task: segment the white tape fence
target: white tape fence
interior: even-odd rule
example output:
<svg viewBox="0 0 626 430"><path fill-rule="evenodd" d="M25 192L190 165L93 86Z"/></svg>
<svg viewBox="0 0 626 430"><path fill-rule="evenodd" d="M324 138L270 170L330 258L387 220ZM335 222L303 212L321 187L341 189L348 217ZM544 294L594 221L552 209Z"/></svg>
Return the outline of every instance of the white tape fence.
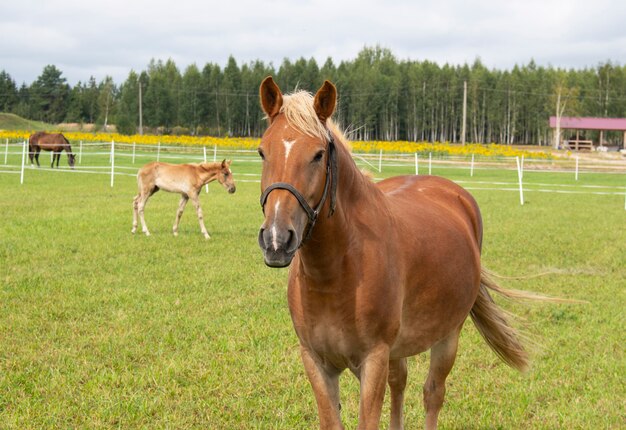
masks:
<svg viewBox="0 0 626 430"><path fill-rule="evenodd" d="M376 153L353 153L353 159L360 168L372 171L378 180L388 176L400 174L420 174L420 161L426 159L428 173L448 177L470 190L514 191L519 193L520 205L524 205L524 192L572 194L623 195L626 211L626 160L583 160L577 156L573 159L561 160L526 159L522 157L503 157L495 158L479 157L474 154L470 157L448 156L443 157L434 153L392 154L380 151ZM208 151L212 149L213 161L223 158L233 159L233 168L248 166L240 173L236 173L239 182L260 182L260 161L255 150L239 150L192 146L173 146L120 143L112 141L107 143L82 142L74 143L74 150L78 149L75 169L70 169L63 153L59 168L52 169L42 166L39 170L46 171L109 175L111 188L115 186L115 177L120 175L135 176L139 168L148 162L160 160L175 163L198 162L207 161ZM7 139L4 143L4 153L0 156L4 163L0 168L0 173L19 174L21 184L27 181L29 165L27 142L11 142ZM546 173L557 174L563 180L537 182L523 178L526 173ZM622 186L598 184L597 176L622 175L624 179ZM490 180L485 178L497 171L511 171L510 181ZM594 176L594 182L585 183L585 177Z"/></svg>

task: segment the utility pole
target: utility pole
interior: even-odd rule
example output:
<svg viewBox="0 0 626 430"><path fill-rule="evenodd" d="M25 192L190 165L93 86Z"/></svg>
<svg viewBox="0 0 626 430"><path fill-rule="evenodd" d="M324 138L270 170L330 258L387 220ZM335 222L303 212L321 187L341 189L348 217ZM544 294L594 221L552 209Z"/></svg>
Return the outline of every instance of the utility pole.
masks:
<svg viewBox="0 0 626 430"><path fill-rule="evenodd" d="M466 133L466 123L467 101L467 81L464 81L464 85L463 90L464 88L463 97L463 112L462 125L461 140L462 145L465 145Z"/></svg>
<svg viewBox="0 0 626 430"><path fill-rule="evenodd" d="M142 115L142 84L140 79L138 80L139 86L139 135L143 135Z"/></svg>

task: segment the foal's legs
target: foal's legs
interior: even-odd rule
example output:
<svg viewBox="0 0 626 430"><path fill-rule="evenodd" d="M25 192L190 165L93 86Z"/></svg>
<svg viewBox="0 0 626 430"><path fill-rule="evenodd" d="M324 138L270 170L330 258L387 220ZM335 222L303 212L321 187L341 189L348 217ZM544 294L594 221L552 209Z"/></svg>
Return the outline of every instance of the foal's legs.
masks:
<svg viewBox="0 0 626 430"><path fill-rule="evenodd" d="M459 327L431 348L431 354L429 372L424 388L424 403L426 411L426 417L425 426L426 430L433 430L437 429L437 425L438 415L444 401L445 389L445 381L454 364L458 345L458 340L461 327Z"/></svg>
<svg viewBox="0 0 626 430"><path fill-rule="evenodd" d="M182 194L177 213L173 228L173 232L174 236L178 236L178 229L179 223L183 213L185 207L189 199L188 195Z"/></svg>
<svg viewBox="0 0 626 430"><path fill-rule="evenodd" d="M134 234L136 233L138 222L138 203L140 195L141 194L139 194L134 197L133 202L133 223L131 233Z"/></svg>
<svg viewBox="0 0 626 430"><path fill-rule="evenodd" d="M305 347L301 346L301 357L309 380L314 392L318 409L318 414L320 421L320 429L329 430L343 430L344 428L341 423L340 414L339 383L339 378L340 372L336 369L325 366L317 360Z"/></svg>
<svg viewBox="0 0 626 430"><path fill-rule="evenodd" d="M142 227L142 231L146 236L150 236L150 233L147 227L144 216L144 209L147 202L148 198L159 189L155 187L154 189L148 192L143 191L138 194L135 198L133 202L134 217L133 222L133 228L132 232L135 233L137 225L136 217L138 212Z"/></svg>
<svg viewBox="0 0 626 430"><path fill-rule="evenodd" d="M40 148L37 148L34 155L37 165L37 167L40 167L39 158L40 152Z"/></svg>
<svg viewBox="0 0 626 430"><path fill-rule="evenodd" d="M390 387L391 405L391 411L390 430L401 430L404 428L403 413L404 391L406 386L407 376L407 362L405 358L395 360L391 360L389 364L389 371L388 382Z"/></svg>
<svg viewBox="0 0 626 430"><path fill-rule="evenodd" d="M198 190L195 190L191 193L189 193L189 197L190 197L193 203L196 210L202 234L204 235L205 239L210 239L210 236L205 226L203 219L203 214L202 210L200 206L199 199Z"/></svg>

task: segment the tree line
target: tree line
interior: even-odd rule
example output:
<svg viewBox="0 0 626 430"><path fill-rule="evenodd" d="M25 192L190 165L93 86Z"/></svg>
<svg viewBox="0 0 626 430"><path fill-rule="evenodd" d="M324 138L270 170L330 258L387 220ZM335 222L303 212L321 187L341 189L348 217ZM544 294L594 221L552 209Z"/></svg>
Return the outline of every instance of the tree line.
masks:
<svg viewBox="0 0 626 430"><path fill-rule="evenodd" d="M464 105L466 113L465 141L480 143L531 144L550 144L552 139L548 121L550 115L612 117L626 117L626 67L608 61L593 67L570 69L539 66L534 61L508 70L487 69L478 58L470 65L441 65L428 61L399 60L390 50L378 47L366 47L352 60L335 64L330 57L321 66L313 59L284 60L278 68L260 61L239 65L231 55L224 68L209 62L201 69L194 63L181 72L173 60L152 60L142 72L131 71L123 83L117 84L108 76L98 82L92 77L71 87L56 66L48 64L34 82L18 87L7 71L0 71L0 111L15 113L23 117L55 124L63 122L94 123L103 128L115 123L118 132L129 134L143 132L230 136L260 136L266 126L258 100L258 87L263 78L271 74L285 93L304 88L314 93L327 78L337 85L340 96L335 120L348 131L350 138L358 140L462 141ZM608 138L621 142L621 136L608 134Z"/></svg>

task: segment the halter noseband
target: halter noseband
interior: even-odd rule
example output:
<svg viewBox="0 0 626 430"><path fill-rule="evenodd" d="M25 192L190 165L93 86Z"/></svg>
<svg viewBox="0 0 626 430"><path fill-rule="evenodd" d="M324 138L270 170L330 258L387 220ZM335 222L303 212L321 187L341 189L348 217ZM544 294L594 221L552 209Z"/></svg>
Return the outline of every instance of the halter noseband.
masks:
<svg viewBox="0 0 626 430"><path fill-rule="evenodd" d="M337 163L335 143L331 132L328 144L328 154L326 166L326 178L323 193L321 198L315 209L311 208L302 194L294 187L290 184L285 182L276 182L267 187L260 196L260 203L264 214L264 206L271 191L278 189L283 189L288 191L296 198L300 205L307 215L309 222L307 232L300 244L300 247L310 237L314 226L327 198L330 190L330 205L328 217L332 216L334 212L336 204L337 174Z"/></svg>

